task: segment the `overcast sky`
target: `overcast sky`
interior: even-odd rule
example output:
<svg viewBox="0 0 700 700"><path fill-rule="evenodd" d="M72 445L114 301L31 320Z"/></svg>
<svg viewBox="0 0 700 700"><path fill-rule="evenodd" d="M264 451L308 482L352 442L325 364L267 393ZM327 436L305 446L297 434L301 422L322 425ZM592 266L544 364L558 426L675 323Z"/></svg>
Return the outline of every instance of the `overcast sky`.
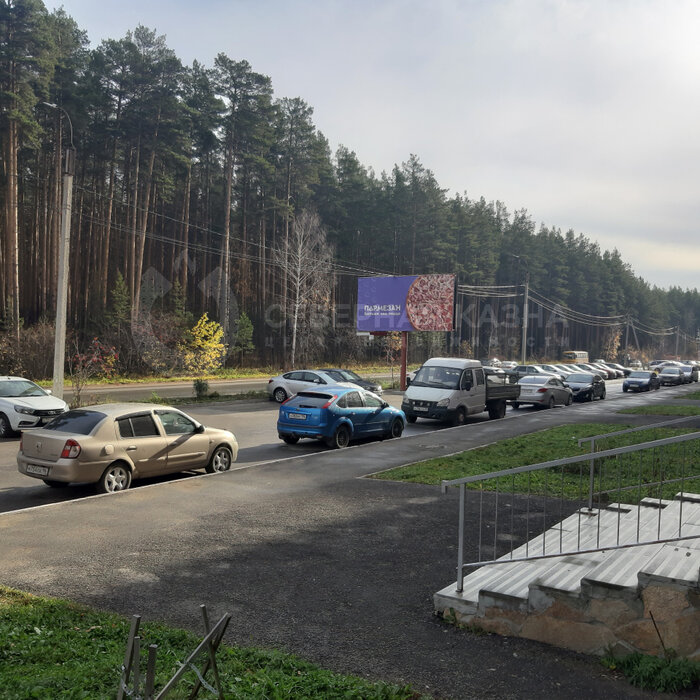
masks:
<svg viewBox="0 0 700 700"><path fill-rule="evenodd" d="M270 76L276 97L302 97L314 110L314 123L335 148L341 144L356 152L361 162L379 175L415 154L450 193L503 201L510 212L525 208L536 223L584 234L605 249L617 248L636 273L658 287L700 288L700 0L248 0L64 0L44 0L49 10L62 5L96 46L105 38L120 38L140 24L167 36L167 43L186 65L195 59L210 67L217 52L248 61L254 70Z"/></svg>

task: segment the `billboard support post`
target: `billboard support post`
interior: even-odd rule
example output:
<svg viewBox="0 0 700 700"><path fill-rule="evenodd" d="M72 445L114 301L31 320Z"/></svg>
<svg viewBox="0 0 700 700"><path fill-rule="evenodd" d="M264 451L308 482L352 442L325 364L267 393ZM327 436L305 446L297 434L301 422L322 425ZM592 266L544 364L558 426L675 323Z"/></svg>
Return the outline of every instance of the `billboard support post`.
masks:
<svg viewBox="0 0 700 700"><path fill-rule="evenodd" d="M401 356L400 379L400 391L406 391L407 359L408 331L401 331Z"/></svg>

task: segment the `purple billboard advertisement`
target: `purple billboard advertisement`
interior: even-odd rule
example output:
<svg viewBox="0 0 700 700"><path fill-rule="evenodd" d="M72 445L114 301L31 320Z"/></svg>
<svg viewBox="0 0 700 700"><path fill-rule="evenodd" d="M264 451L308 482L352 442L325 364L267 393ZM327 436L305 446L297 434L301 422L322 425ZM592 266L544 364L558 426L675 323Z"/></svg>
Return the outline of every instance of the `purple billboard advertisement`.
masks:
<svg viewBox="0 0 700 700"><path fill-rule="evenodd" d="M443 275L426 275L412 276L359 278L358 286L357 331L453 331L455 284L455 276L450 274Z"/></svg>

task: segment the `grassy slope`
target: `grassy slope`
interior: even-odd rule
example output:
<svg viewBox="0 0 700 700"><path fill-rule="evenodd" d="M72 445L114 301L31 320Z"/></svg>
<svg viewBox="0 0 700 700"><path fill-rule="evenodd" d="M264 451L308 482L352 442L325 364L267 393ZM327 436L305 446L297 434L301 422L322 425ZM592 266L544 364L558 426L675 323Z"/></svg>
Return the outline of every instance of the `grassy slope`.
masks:
<svg viewBox="0 0 700 700"><path fill-rule="evenodd" d="M124 618L61 600L41 598L0 586L0 697L7 700L74 698L104 699L115 698L131 621ZM217 663L226 698L290 698L403 700L420 698L410 688L371 682L326 671L291 655L248 648L235 648L222 645L217 654ZM185 658L196 648L202 639L188 632L155 623L143 623L139 631L142 641L144 673L148 644L158 644L156 689L162 688ZM196 679L190 671L169 698L186 698ZM212 697L203 691L199 697ZM206 679L212 683L211 671Z"/></svg>

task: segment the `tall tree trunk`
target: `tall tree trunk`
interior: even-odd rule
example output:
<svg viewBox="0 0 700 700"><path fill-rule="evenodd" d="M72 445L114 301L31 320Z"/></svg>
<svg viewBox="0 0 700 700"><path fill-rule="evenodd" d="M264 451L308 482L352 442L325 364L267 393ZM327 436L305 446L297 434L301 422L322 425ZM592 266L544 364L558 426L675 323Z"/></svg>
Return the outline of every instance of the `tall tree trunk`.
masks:
<svg viewBox="0 0 700 700"><path fill-rule="evenodd" d="M6 156L7 178L5 207L6 205L6 240L7 244L6 265L6 286L9 303L10 327L15 340L19 344L20 315L19 292L19 260L18 211L18 133L17 122L10 118L6 138Z"/></svg>

